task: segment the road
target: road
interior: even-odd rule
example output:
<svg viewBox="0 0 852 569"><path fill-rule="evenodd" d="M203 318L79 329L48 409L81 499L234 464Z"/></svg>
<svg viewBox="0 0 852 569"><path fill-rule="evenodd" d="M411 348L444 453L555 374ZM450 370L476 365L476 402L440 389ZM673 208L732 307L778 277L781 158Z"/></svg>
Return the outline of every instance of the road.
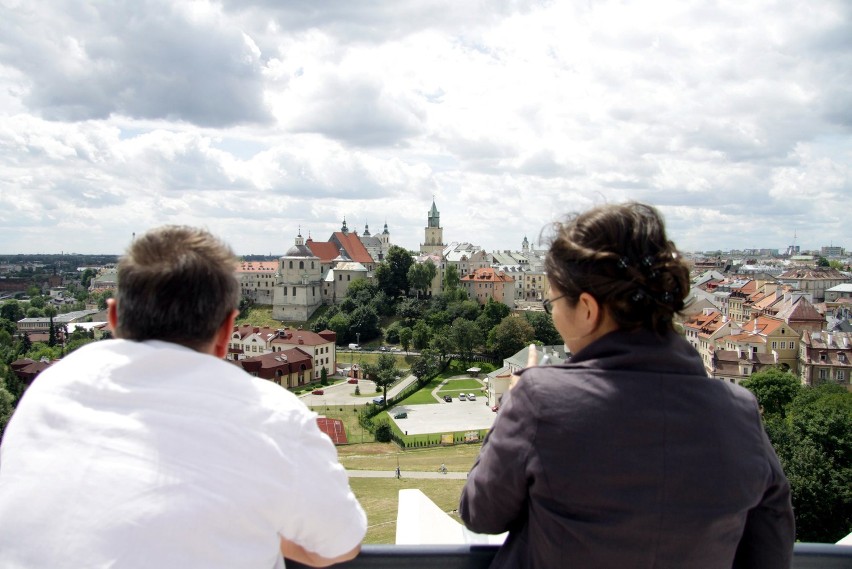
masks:
<svg viewBox="0 0 852 569"><path fill-rule="evenodd" d="M382 394L376 392L376 387L374 381L364 380L359 380L361 396L354 396L355 385L346 382L322 388L324 392L322 396L309 393L299 396L306 405L311 406L354 405L364 405L371 402L373 398ZM408 375L387 391L391 399L416 380L415 375Z"/></svg>
<svg viewBox="0 0 852 569"><path fill-rule="evenodd" d="M413 471L401 470L401 478L437 479L441 478L448 479L466 479L468 472L451 472L441 473L437 471L433 472ZM396 478L396 472L393 470L382 471L370 470L346 470L347 474L350 478Z"/></svg>

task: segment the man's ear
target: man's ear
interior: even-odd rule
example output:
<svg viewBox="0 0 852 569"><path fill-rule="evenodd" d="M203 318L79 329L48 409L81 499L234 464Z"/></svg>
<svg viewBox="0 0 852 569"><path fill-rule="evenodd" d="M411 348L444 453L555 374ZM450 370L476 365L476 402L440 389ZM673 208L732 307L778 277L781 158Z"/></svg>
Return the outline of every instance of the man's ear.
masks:
<svg viewBox="0 0 852 569"><path fill-rule="evenodd" d="M111 330L114 337L117 337L118 324L117 303L116 298L107 298L107 319L109 327Z"/></svg>
<svg viewBox="0 0 852 569"><path fill-rule="evenodd" d="M233 310L226 318L216 333L216 337L213 346L213 354L218 358L223 359L227 355L229 342L233 329L234 323L239 313L239 310Z"/></svg>

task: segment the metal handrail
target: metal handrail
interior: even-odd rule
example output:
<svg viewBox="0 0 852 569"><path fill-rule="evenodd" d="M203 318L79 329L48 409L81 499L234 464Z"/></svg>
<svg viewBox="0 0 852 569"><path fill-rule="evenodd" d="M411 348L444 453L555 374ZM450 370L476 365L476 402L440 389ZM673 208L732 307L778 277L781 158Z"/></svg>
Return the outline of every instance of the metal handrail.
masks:
<svg viewBox="0 0 852 569"><path fill-rule="evenodd" d="M401 567L408 569L487 569L500 547L494 545L365 545L357 558L333 567L344 569L395 569ZM852 569L852 547L832 544L814 543L795 543L794 549L793 569ZM305 565L287 559L286 566L290 569L308 569Z"/></svg>

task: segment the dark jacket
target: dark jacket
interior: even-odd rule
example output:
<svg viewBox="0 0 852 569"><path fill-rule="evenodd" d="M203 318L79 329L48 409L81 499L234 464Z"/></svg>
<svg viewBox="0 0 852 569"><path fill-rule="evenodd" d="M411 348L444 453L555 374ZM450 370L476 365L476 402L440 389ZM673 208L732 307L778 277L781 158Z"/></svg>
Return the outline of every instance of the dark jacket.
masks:
<svg viewBox="0 0 852 569"><path fill-rule="evenodd" d="M567 365L528 368L505 400L462 492L459 513L469 529L481 533L511 532L491 567L618 568L717 568L748 567L783 568L791 565L794 528L789 485L763 428L755 398L744 388L707 376L699 356L687 342L673 333L663 338L649 331L627 332L617 330L578 352Z"/></svg>

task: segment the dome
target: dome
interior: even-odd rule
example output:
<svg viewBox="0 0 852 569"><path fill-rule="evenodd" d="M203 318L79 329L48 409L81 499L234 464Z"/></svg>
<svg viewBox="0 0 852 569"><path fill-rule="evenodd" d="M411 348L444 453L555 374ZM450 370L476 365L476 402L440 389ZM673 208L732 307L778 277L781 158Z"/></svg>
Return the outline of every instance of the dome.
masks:
<svg viewBox="0 0 852 569"><path fill-rule="evenodd" d="M314 255L308 247L304 245L294 245L285 253L284 257L314 257Z"/></svg>

